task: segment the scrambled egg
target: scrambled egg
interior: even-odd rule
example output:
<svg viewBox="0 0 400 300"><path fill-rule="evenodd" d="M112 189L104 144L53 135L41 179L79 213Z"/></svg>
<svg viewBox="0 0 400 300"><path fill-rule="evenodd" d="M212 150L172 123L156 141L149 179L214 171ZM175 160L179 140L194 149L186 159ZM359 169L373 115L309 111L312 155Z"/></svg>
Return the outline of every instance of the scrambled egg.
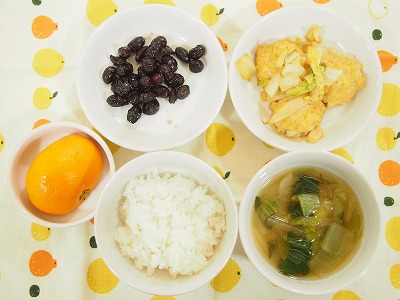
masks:
<svg viewBox="0 0 400 300"><path fill-rule="evenodd" d="M323 138L323 130L319 127L326 110L349 102L354 99L355 94L364 87L364 77L362 71L362 64L355 60L343 54L323 46L319 26L315 25L310 28L305 35L305 39L282 39L268 45L258 45L255 57L257 84L263 88L262 97L263 101L269 101L272 114L270 119L264 123L269 124L274 124L278 132L290 138L298 138L310 135L307 141L314 143Z"/></svg>

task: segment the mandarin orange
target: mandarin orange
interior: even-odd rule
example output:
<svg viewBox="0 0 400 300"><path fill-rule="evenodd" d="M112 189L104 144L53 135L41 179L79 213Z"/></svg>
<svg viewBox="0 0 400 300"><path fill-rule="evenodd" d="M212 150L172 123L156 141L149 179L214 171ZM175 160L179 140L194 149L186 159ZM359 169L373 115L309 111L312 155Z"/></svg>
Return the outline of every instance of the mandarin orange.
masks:
<svg viewBox="0 0 400 300"><path fill-rule="evenodd" d="M101 175L103 160L101 153L97 146L90 139L78 134L72 134L61 138L50 144L37 155L31 164L27 172L25 180L28 197L33 205L38 209L43 212L54 215L61 215L66 214L76 209L87 197L98 182Z"/></svg>

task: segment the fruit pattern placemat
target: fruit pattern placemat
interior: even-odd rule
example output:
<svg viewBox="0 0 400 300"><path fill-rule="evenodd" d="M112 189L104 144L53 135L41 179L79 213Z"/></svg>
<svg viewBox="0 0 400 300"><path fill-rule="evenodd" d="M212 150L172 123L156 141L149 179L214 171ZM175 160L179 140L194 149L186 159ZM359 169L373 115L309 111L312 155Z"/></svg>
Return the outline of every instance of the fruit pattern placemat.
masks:
<svg viewBox="0 0 400 300"><path fill-rule="evenodd" d="M29 0L22 1L3 0L0 5L0 70L0 171L0 299L146 299L151 300L172 299L272 299L276 300L315 299L349 300L368 299L400 299L400 149L397 140L400 135L400 68L397 58L400 52L400 2L396 0L358 0L351 1L329 0L248 0L244 1L220 0ZM379 107L373 119L361 135L350 143L333 152L348 159L364 173L372 183L377 193L383 223L378 253L365 275L343 290L323 296L313 297L297 295L278 288L262 278L246 257L239 239L232 256L220 274L208 284L189 294L173 297L160 297L144 294L129 287L111 273L100 256L93 230L93 221L70 229L50 229L31 222L18 209L10 196L8 171L12 155L21 139L34 128L48 122L71 121L90 126L79 105L75 83L77 65L82 48L93 30L108 17L126 8L150 3L160 3L182 8L199 18L212 29L225 52L228 64L236 43L242 34L253 22L272 11L294 5L322 6L333 9L354 21L370 37L378 52L382 67L384 85ZM244 126L236 114L228 94L224 106L212 125L197 140L175 149L196 155L218 170L228 183L239 203L246 184L261 166L282 152L267 146L252 135ZM114 156L117 168L143 153L127 150L108 142Z"/></svg>

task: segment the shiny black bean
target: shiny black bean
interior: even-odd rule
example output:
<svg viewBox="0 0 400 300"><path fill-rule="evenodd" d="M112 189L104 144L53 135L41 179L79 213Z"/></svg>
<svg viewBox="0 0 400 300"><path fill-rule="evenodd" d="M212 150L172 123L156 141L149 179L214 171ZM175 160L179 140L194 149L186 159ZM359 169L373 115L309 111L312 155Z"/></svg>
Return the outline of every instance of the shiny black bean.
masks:
<svg viewBox="0 0 400 300"><path fill-rule="evenodd" d="M157 97L157 94L153 91L148 91L150 92L146 92L140 93L139 98L139 102L147 103L153 100Z"/></svg>
<svg viewBox="0 0 400 300"><path fill-rule="evenodd" d="M166 98L168 98L169 93L169 89L166 87L162 85L158 85L160 86L156 86L151 89L152 91L156 93L157 97Z"/></svg>
<svg viewBox="0 0 400 300"><path fill-rule="evenodd" d="M118 50L118 54L120 58L126 59L130 57L131 55L131 51L129 47L120 47Z"/></svg>
<svg viewBox="0 0 400 300"><path fill-rule="evenodd" d="M132 74L127 78L127 82L131 85L133 90L134 90L138 89L139 83L139 76L136 74Z"/></svg>
<svg viewBox="0 0 400 300"><path fill-rule="evenodd" d="M166 45L166 46L160 49L160 53L166 55L164 54L169 55L173 55L174 53L173 49L170 46Z"/></svg>
<svg viewBox="0 0 400 300"><path fill-rule="evenodd" d="M172 68L169 66L165 64L160 64L158 68L158 71L162 73L162 74L166 73L170 73L172 72Z"/></svg>
<svg viewBox="0 0 400 300"><path fill-rule="evenodd" d="M156 99L154 99L149 102L145 103L142 108L143 115L144 114L149 115L153 115L159 111L160 105L159 101Z"/></svg>
<svg viewBox="0 0 400 300"><path fill-rule="evenodd" d="M139 77L140 78L147 75L144 71L144 70L143 66L140 65L137 70L137 73Z"/></svg>
<svg viewBox="0 0 400 300"><path fill-rule="evenodd" d="M137 52L138 51L143 47L145 43L145 39L141 36L137 36L128 43L128 45L129 49L133 52Z"/></svg>
<svg viewBox="0 0 400 300"><path fill-rule="evenodd" d="M176 47L175 52L177 58L186 63L189 63L189 59L188 52L185 48L181 47Z"/></svg>
<svg viewBox="0 0 400 300"><path fill-rule="evenodd" d="M132 105L136 105L140 103L140 96L141 92L137 91L135 91L131 93L127 99L130 104Z"/></svg>
<svg viewBox="0 0 400 300"><path fill-rule="evenodd" d="M185 80L183 76L184 75L182 75L178 73L173 73L173 76L171 80L167 81L167 84L168 86L176 88L182 85L184 85L183 84Z"/></svg>
<svg viewBox="0 0 400 300"><path fill-rule="evenodd" d="M164 55L162 59L162 63L167 65L168 66L175 72L178 68L178 64L176 59L170 55Z"/></svg>
<svg viewBox="0 0 400 300"><path fill-rule="evenodd" d="M110 106L115 107L121 107L126 105L130 103L129 102L127 98L122 97L118 95L113 94L108 97L107 97L106 101Z"/></svg>
<svg viewBox="0 0 400 300"><path fill-rule="evenodd" d="M131 124L136 123L141 116L142 114L142 110L140 106L138 105L134 105L128 110L127 115L127 119Z"/></svg>
<svg viewBox="0 0 400 300"><path fill-rule="evenodd" d="M206 51L205 47L201 45L198 45L191 49L190 49L188 54L190 59L199 59L205 55Z"/></svg>
<svg viewBox="0 0 400 300"><path fill-rule="evenodd" d="M176 95L178 99L184 99L188 97L190 93L190 87L187 85L183 85L179 87L178 87L176 91Z"/></svg>
<svg viewBox="0 0 400 300"><path fill-rule="evenodd" d="M151 80L152 84L158 86L163 84L164 82L164 77L161 72L157 72L151 75Z"/></svg>
<svg viewBox="0 0 400 300"><path fill-rule="evenodd" d="M152 84L151 79L148 75L144 75L146 76L141 77L139 80L138 88L141 90L146 90L150 88Z"/></svg>
<svg viewBox="0 0 400 300"><path fill-rule="evenodd" d="M127 62L124 62L116 66L116 71L119 76L123 77L131 75L133 72L133 65L131 63Z"/></svg>
<svg viewBox="0 0 400 300"><path fill-rule="evenodd" d="M113 66L108 66L103 72L102 77L103 81L107 84L109 84L113 82L115 77L117 73L117 71L115 67Z"/></svg>
<svg viewBox="0 0 400 300"><path fill-rule="evenodd" d="M169 89L168 99L169 103L173 104L174 103L176 102L177 98L176 92L174 88L170 88L172 89Z"/></svg>
<svg viewBox="0 0 400 300"><path fill-rule="evenodd" d="M152 59L156 59L159 54L159 49L157 48L153 45L149 45L147 49L145 57L152 58Z"/></svg>
<svg viewBox="0 0 400 300"><path fill-rule="evenodd" d="M189 61L189 70L193 73L197 73L201 72L204 68L204 65L202 61L197 59L196 59Z"/></svg>
<svg viewBox="0 0 400 300"><path fill-rule="evenodd" d="M136 62L141 63L141 62L146 56L146 51L147 53L148 46L143 46L143 47L139 49L136 53L135 58Z"/></svg>
<svg viewBox="0 0 400 300"><path fill-rule="evenodd" d="M142 62L143 71L147 74L152 74L157 70L158 66L158 64L156 60L152 58L146 57L145 57Z"/></svg>
<svg viewBox="0 0 400 300"><path fill-rule="evenodd" d="M167 44L167 39L163 36L159 36L155 37L151 42L150 45L153 45L155 48L160 49L166 46Z"/></svg>
<svg viewBox="0 0 400 300"><path fill-rule="evenodd" d="M110 55L110 60L113 64L114 65L116 66L124 62L126 62L126 60L121 57L112 55Z"/></svg>
<svg viewBox="0 0 400 300"><path fill-rule="evenodd" d="M115 84L113 84L112 89L113 92L117 95L125 98L129 96L132 91L132 87L128 83L124 82L119 82Z"/></svg>

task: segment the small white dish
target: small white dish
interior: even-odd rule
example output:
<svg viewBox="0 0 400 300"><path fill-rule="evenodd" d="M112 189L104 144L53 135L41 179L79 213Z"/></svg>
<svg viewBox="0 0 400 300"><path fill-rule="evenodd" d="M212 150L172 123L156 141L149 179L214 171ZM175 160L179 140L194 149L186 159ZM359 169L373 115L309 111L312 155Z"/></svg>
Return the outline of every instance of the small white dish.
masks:
<svg viewBox="0 0 400 300"><path fill-rule="evenodd" d="M228 70L226 60L222 49L214 33L200 20L190 15L182 9L165 5L147 4L118 12L108 19L95 30L89 39L82 53L78 67L77 80L77 89L80 102L83 110L88 119L95 128L109 140L125 148L138 151L146 152L158 150L168 150L182 145L192 140L205 131L219 113L225 99L228 85ZM103 82L102 77L103 70L111 64L109 54L116 55L119 47L126 46L135 36L143 36L148 44L152 38L161 34L166 37L169 46L174 50L178 45L189 49L199 44L206 47L206 54L201 59L205 65L202 72L193 74L189 71L187 66L178 61L178 72L185 77L185 84L190 85L190 94L185 100L178 100L173 104L169 104L167 100L160 98L160 110L154 115L150 116L144 115L134 124L129 123L126 119L127 112L131 105L117 108L109 106L106 102L109 87Z"/></svg>
<svg viewBox="0 0 400 300"><path fill-rule="evenodd" d="M239 231L242 244L249 259L260 274L277 286L292 292L305 295L321 295L337 291L352 283L364 274L373 259L378 246L381 232L380 212L374 191L371 185L353 164L338 155L328 152L309 150L289 152L275 158L262 167L254 176L249 183L243 195L239 210ZM307 167L312 167L325 170L343 179L352 189L359 199L364 219L361 242L350 260L338 270L328 276L308 279L293 278L280 273L278 269L270 264L260 252L254 240L252 230L252 220L255 198L267 182L286 171Z"/></svg>
<svg viewBox="0 0 400 300"><path fill-rule="evenodd" d="M258 21L247 30L238 42L234 50L229 68L229 90L235 108L239 116L247 128L257 137L264 142L283 151L306 150L322 150L329 151L339 148L353 139L360 134L375 113L380 100L382 88L382 74L380 62L375 48L372 43L357 26L336 12L325 8L308 6L293 6L274 11ZM307 143L305 138L297 139L290 139L276 132L274 125L264 125L261 120L258 105L260 97L261 88L257 87L255 77L250 81L246 81L241 78L234 63L244 54L249 53L253 58L258 44L266 43L289 37L299 37L303 38L306 32L312 25L319 25L322 29L323 44L333 47L357 58L363 65L363 71L366 78L364 89L359 91L353 101L348 104L333 109L326 112L320 126L324 131L324 137L316 143Z"/></svg>
<svg viewBox="0 0 400 300"><path fill-rule="evenodd" d="M12 159L10 174L10 182L14 200L19 207L31 221L46 227L55 228L70 227L78 225L93 218L94 214L101 191L115 171L115 164L110 150L104 140L92 130L82 125L71 122L56 122L43 125L35 129L27 136L16 150ZM93 141L97 146L101 152L103 159L103 167L100 178L96 186L89 195L86 200L73 211L64 215L50 215L42 212L35 208L30 201L26 193L25 180L26 172L37 154L53 142L72 133L83 135Z"/></svg>
<svg viewBox="0 0 400 300"><path fill-rule="evenodd" d="M101 193L98 206L95 214L94 225L96 240L100 253L110 270L121 280L138 290L149 294L161 296L174 296L192 291L211 281L222 269L232 254L238 236L238 214L236 204L232 194L225 180L209 165L196 157L184 153L172 151L158 151L144 154L130 161L118 169ZM162 173L180 174L194 178L202 185L207 185L224 205L226 214L226 229L222 237L204 269L197 273L190 276L178 276L174 279L166 270L162 271L158 270L152 276L148 276L144 270L140 271L135 268L133 261L123 256L115 239L117 228L121 223L118 208L122 194L128 181L137 176L153 172L157 174Z"/></svg>

